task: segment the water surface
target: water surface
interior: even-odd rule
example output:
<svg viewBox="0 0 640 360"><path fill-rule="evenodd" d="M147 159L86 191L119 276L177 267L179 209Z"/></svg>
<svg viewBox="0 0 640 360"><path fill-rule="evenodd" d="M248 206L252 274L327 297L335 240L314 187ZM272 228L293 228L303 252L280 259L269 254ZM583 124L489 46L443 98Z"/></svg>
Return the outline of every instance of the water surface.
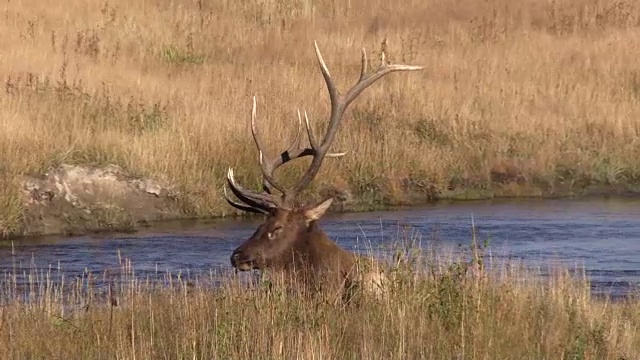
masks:
<svg viewBox="0 0 640 360"><path fill-rule="evenodd" d="M436 241L439 248L453 248L470 244L472 221L480 240L489 240L489 251L493 259L518 259L529 265L559 263L570 266L583 266L592 280L594 293L621 296L640 285L640 201L620 199L591 199L587 200L550 200L482 201L434 205L375 212L327 215L321 222L326 232L342 246L351 250L364 251L394 244L401 238L411 237L420 241L423 247L433 246ZM229 220L172 222L134 234L39 238L4 244L0 249L0 271L7 273L27 267L58 269L69 278L81 276L89 270L95 273L118 272L120 258L130 259L137 276L147 276L167 273L193 275L209 273L211 269L230 270L229 257L233 249L250 236L261 219L231 219Z"/></svg>

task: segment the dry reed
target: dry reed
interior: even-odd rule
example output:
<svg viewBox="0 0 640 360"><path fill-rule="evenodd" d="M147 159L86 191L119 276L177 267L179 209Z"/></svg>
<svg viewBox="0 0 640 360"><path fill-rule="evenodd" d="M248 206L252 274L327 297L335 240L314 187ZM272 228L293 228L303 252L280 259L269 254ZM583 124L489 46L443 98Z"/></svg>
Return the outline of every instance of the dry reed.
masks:
<svg viewBox="0 0 640 360"><path fill-rule="evenodd" d="M390 270L389 296L382 299L360 297L348 304L328 302L322 297L307 296L263 282L244 282L233 276L212 271L208 276L180 278L170 274L161 274L152 279L135 275L132 263L123 258L118 271L97 276L85 272L73 278L58 269L45 270L16 266L0 280L3 303L0 309L0 356L4 359L44 358L49 359L321 359L383 358L395 359L636 359L640 354L640 309L636 299L613 302L592 298L588 281L556 268L546 279L516 263L493 264L487 271L470 259L485 260L483 251L445 254L412 246L396 248Z"/></svg>

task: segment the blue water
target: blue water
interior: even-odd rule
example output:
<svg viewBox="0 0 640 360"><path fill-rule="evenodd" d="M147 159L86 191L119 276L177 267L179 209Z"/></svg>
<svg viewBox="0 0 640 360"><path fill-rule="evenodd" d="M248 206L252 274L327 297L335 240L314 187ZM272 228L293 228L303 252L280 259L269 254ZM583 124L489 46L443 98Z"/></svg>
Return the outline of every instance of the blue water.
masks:
<svg viewBox="0 0 640 360"><path fill-rule="evenodd" d="M594 293L620 296L640 288L640 200L627 200L619 199L484 201L434 205L377 212L327 215L320 223L326 232L343 247L357 251L387 247L407 238L415 239L423 247L445 252L470 245L472 222L480 241L489 240L488 254L495 263L505 259L515 259L527 265L544 267L552 263L584 268L591 280ZM135 234L37 238L6 243L0 249L0 270L6 274L32 267L43 269L51 268L71 279L81 276L88 271L99 274L119 272L119 257L130 259L137 277L170 273L191 276L209 273L211 269L230 271L229 257L233 249L250 236L261 220L229 220L186 222L171 222Z"/></svg>

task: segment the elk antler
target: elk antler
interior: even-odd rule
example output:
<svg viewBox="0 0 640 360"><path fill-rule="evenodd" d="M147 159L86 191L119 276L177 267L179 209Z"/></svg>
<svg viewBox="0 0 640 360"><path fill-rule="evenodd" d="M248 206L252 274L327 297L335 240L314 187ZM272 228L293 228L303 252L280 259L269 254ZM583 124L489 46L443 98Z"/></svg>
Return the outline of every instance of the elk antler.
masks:
<svg viewBox="0 0 640 360"><path fill-rule="evenodd" d="M253 137L259 152L260 165L263 176L263 193L258 193L245 189L238 185L233 176L233 171L230 167L227 177L228 183L233 193L247 205L240 204L230 199L225 192L225 198L233 206L244 211L266 213L276 207L289 207L297 195L313 180L320 168L325 157L340 157L347 153L329 153L328 151L336 134L345 111L361 92L378 80L389 73L397 71L411 71L423 69L422 66L391 64L387 63L384 50L382 54L381 66L372 73L368 73L368 61L364 47L362 51L362 65L360 77L357 83L348 90L344 95L340 94L330 74L318 47L317 42L314 42L316 55L320 68L328 90L331 104L331 113L327 131L322 141L318 142L309 123L307 112L303 114L310 147L301 147L302 117L298 110L298 132L293 142L288 149L275 158L265 158L264 146L258 134L255 121L256 115L256 100L254 95L251 117L251 128ZM286 189L277 183L273 176L273 172L279 167L290 161L305 156L313 156L312 162L306 172L293 188ZM283 193L280 198L272 193L271 186Z"/></svg>

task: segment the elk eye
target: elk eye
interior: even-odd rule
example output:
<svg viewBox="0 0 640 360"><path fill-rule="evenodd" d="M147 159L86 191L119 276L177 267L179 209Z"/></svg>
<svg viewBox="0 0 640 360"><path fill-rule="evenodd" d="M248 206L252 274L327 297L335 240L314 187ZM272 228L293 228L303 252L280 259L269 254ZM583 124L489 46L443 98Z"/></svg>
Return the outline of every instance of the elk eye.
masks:
<svg viewBox="0 0 640 360"><path fill-rule="evenodd" d="M267 238L268 236L269 240L273 240L277 235L280 232L281 228L282 227L276 227L275 229L267 233Z"/></svg>

